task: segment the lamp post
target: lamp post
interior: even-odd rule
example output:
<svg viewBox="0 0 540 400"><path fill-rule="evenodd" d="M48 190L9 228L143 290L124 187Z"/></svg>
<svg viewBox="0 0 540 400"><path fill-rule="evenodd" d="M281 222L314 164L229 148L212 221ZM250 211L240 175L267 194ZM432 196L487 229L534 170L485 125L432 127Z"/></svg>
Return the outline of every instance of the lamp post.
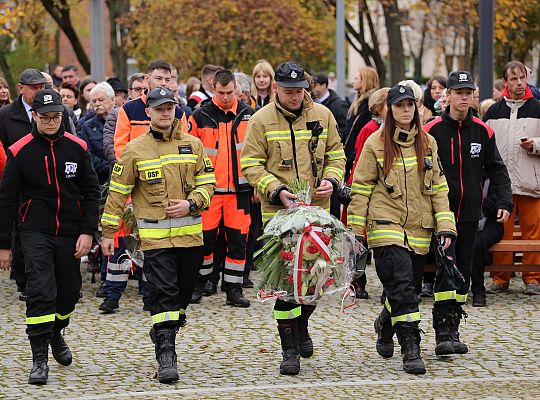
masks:
<svg viewBox="0 0 540 400"><path fill-rule="evenodd" d="M480 101L487 99L492 97L493 83L493 73L494 33L494 0L480 0L479 7L479 86L480 93L479 96Z"/></svg>
<svg viewBox="0 0 540 400"><path fill-rule="evenodd" d="M103 0L90 0L90 6L91 44L91 77L97 81L103 81L105 76L104 65L104 32L103 28L104 14L104 9Z"/></svg>

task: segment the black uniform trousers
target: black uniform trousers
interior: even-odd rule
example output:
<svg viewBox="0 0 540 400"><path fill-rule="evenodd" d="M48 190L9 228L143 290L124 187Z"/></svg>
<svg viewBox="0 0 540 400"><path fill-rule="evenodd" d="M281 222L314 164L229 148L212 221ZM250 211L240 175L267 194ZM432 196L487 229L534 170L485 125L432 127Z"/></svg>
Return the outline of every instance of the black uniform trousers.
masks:
<svg viewBox="0 0 540 400"><path fill-rule="evenodd" d="M457 230L457 239L452 241L450 247L446 250L446 254L453 257L457 267L465 279L465 283L459 289L455 290L451 287L447 287L436 280L434 290L435 303L452 306L458 304L465 304L471 279L473 256L474 256L476 236L478 225L477 221L471 222L457 222L456 226Z"/></svg>
<svg viewBox="0 0 540 400"><path fill-rule="evenodd" d="M12 256L12 262L10 278L15 280L17 287L18 291L22 292L26 290L26 281L25 264L18 224L15 224L13 231L12 248L11 246Z"/></svg>
<svg viewBox="0 0 540 400"><path fill-rule="evenodd" d="M46 337L52 335L53 331L58 331L68 326L70 318L79 299L82 282L80 270L80 259L74 258L76 243L79 236L59 236L20 229L22 247L24 255L27 281L26 286L27 295L26 306L26 313L27 333L29 338Z"/></svg>
<svg viewBox="0 0 540 400"><path fill-rule="evenodd" d="M502 240L504 233L504 224L497 222L495 217L486 219L483 229L476 232L476 238L473 261L471 279L471 289L473 293L485 293L484 278L485 266L491 264L491 256L489 252L489 248Z"/></svg>
<svg viewBox="0 0 540 400"><path fill-rule="evenodd" d="M307 321L316 308L316 305L309 305L299 304L294 302L290 302L278 299L274 306L274 317L278 323L278 325L284 324L288 324L292 322L302 321L307 323Z"/></svg>
<svg viewBox="0 0 540 400"><path fill-rule="evenodd" d="M144 251L144 263L143 270L147 280L149 291L148 303L150 307L153 325L161 327L169 326L174 327L182 324L185 319L185 310L190 302L193 291L203 261L204 249L202 245L192 247L185 247L167 248Z"/></svg>
<svg viewBox="0 0 540 400"><path fill-rule="evenodd" d="M417 295L415 288L415 281L423 269L427 255L419 255L414 253L403 247L395 245L377 247L373 249L375 261L376 272L383 286L386 296L385 306L391 314L392 320L392 326L399 323L420 321L420 316Z"/></svg>

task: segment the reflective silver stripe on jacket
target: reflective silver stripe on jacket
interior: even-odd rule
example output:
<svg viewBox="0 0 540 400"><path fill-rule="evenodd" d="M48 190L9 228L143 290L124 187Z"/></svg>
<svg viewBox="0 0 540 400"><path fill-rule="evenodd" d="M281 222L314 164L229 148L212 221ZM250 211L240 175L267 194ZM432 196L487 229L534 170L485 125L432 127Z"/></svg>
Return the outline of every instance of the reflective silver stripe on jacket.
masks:
<svg viewBox="0 0 540 400"><path fill-rule="evenodd" d="M137 224L139 229L165 229L181 227L186 226L197 225L201 223L201 216L187 216L185 217L170 219L151 221L147 219L137 219Z"/></svg>

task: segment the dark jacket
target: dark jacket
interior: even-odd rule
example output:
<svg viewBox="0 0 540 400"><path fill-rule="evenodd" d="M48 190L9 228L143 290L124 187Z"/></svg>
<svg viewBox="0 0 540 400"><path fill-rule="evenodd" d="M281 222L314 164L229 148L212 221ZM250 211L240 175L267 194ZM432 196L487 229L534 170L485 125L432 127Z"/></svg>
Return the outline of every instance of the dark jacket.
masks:
<svg viewBox="0 0 540 400"><path fill-rule="evenodd" d="M361 130L371 119L372 115L368 107L368 97L367 97L361 101L360 101L357 113L349 117L346 125L345 136L342 136L342 141L347 161L345 171L345 180L353 172L351 171L355 158L355 146L357 138Z"/></svg>
<svg viewBox="0 0 540 400"><path fill-rule="evenodd" d="M93 117L85 122L80 133L80 138L84 140L88 144L88 148L91 154L93 167L98 177L100 185L106 183L109 179L111 164L105 155L103 144L103 130L105 123L105 119L95 114Z"/></svg>
<svg viewBox="0 0 540 400"><path fill-rule="evenodd" d="M424 130L434 136L438 145L438 154L449 188L449 195L450 209L454 214L457 221L469 222L481 220L482 216L482 206L483 200L482 177L484 170L492 185L498 188L499 197L498 206L511 212L513 207L511 185L506 167L498 151L493 130L482 121L472 115L471 109L464 121L456 121L449 116L449 107L442 115L424 126Z"/></svg>
<svg viewBox="0 0 540 400"><path fill-rule="evenodd" d="M19 95L17 99L8 105L0 108L0 141L5 149L12 145L20 139L32 131L32 124L29 120L26 111L22 102L22 95ZM70 133L75 133L72 128L72 124L69 117L68 111L65 108L63 115L61 128Z"/></svg>
<svg viewBox="0 0 540 400"><path fill-rule="evenodd" d="M103 129L103 145L105 157L108 161L112 163L116 163L116 157L114 151L114 137L116 125L117 120L120 107L114 107L108 115Z"/></svg>
<svg viewBox="0 0 540 400"><path fill-rule="evenodd" d="M329 90L330 96L320 104L322 104L327 107L331 111L335 118L338 125L338 130L341 137L344 137L346 133L347 123L347 119L348 107L346 102L338 96L336 92L330 89Z"/></svg>
<svg viewBox="0 0 540 400"><path fill-rule="evenodd" d="M2 181L0 183L0 248L8 250L11 246L11 236L13 224L18 215L20 228L60 236L66 235L93 234L97 230L99 209L99 189L96 175L91 164L91 158L85 142L61 129L57 134L50 136L40 135L35 128L32 132L11 146L7 152L8 158Z"/></svg>

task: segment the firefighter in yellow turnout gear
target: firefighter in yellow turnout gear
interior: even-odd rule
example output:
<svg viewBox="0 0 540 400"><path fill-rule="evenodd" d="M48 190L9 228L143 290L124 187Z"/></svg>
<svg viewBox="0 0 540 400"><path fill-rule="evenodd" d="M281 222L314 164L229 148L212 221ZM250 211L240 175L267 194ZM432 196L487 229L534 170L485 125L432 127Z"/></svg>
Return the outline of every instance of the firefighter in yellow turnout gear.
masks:
<svg viewBox="0 0 540 400"><path fill-rule="evenodd" d="M420 316L414 282L417 275L422 273L433 232L442 240L447 249L456 233L454 214L449 209L448 186L439 162L436 140L422 130L414 95L410 87L398 85L390 89L387 98L388 110L384 125L367 140L354 173L354 179L351 189L352 201L348 209L347 223L359 240L363 240L364 231L366 227L369 247L373 248L377 274L383 285L387 298L385 306L375 322L375 329L378 334L376 349L381 356L387 358L392 357L394 351L393 334L397 334L403 358L403 368L407 373L422 374L426 372L420 353L420 336L418 327Z"/></svg>
<svg viewBox="0 0 540 400"><path fill-rule="evenodd" d="M203 261L203 240L201 210L208 207L214 190L215 178L212 163L205 153L200 140L182 131L180 120L173 119L176 101L172 92L164 88L156 88L149 93L147 100L147 114L151 117L150 131L127 144L118 162L113 168L108 197L101 221L104 238L102 244L104 256L112 255L114 250L114 233L118 230L127 197L131 195L144 257L144 270L149 286L149 301L153 327L151 335L155 343L156 358L159 364L158 379L163 383L179 380L176 364L175 337L178 329L185 322L185 310L190 301L194 286Z"/></svg>
<svg viewBox="0 0 540 400"><path fill-rule="evenodd" d="M253 115L248 126L241 158L242 172L250 184L258 190L261 199L263 222L267 222L281 209L289 206L290 201L296 197L290 193L289 185L296 179L309 182L313 195L311 205L325 208L329 211L331 193L336 190L343 179L346 160L337 129L337 124L330 110L319 104L315 104L305 90L308 86L303 69L293 62L285 62L278 67L272 89L276 95L276 99ZM283 352L283 361L280 367L280 374L297 375L300 369L300 357L307 358L313 354L313 344L308 332L308 320L316 307L277 300L274 307L274 315L277 321Z"/></svg>

